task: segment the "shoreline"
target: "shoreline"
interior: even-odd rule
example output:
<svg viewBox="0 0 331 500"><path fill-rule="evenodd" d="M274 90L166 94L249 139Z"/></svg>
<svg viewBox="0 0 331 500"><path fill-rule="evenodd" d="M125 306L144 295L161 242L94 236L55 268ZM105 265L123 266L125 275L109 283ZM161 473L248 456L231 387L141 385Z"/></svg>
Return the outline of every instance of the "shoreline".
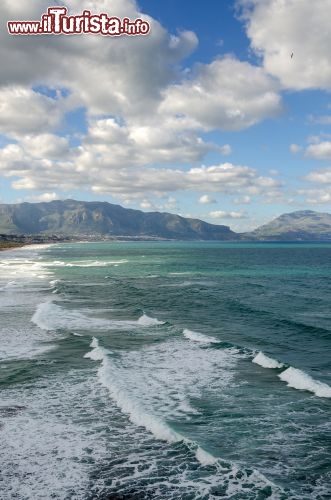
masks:
<svg viewBox="0 0 331 500"><path fill-rule="evenodd" d="M0 252L3 251L8 251L28 247L32 249L35 248L45 248L58 243L53 242L49 243L41 243L29 242L25 243L21 242L0 242Z"/></svg>
<svg viewBox="0 0 331 500"><path fill-rule="evenodd" d="M0 252L3 251L10 250L23 247L29 245L28 243L10 242L0 242Z"/></svg>

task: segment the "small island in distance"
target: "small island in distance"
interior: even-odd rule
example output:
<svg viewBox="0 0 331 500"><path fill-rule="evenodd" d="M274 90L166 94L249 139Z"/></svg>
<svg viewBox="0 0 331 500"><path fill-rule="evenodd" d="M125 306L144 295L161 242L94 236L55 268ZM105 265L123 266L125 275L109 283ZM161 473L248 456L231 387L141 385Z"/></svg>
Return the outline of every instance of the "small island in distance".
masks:
<svg viewBox="0 0 331 500"><path fill-rule="evenodd" d="M331 242L331 214L305 210L284 214L268 223L250 232L238 233L231 230L228 226L211 224L198 219L185 218L175 214L156 212L146 212L125 208L119 205L96 201L90 202L71 200L49 202L9 204L0 204L0 248L8 248L31 243L42 243L84 240L88 241L111 240L194 240L217 241L308 241Z"/></svg>

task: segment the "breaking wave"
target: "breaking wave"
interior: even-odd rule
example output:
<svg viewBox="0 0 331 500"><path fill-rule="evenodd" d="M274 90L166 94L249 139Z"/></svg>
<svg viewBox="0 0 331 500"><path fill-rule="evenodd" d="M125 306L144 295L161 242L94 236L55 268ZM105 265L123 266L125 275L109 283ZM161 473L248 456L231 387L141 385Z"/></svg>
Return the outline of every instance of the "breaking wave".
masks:
<svg viewBox="0 0 331 500"><path fill-rule="evenodd" d="M252 362L268 369L276 369L285 368L278 376L282 381L287 382L288 386L294 389L308 391L313 393L318 397L331 398L331 387L328 385L315 379L303 371L291 366L287 366L272 358L267 356L261 351L252 359Z"/></svg>
<svg viewBox="0 0 331 500"><path fill-rule="evenodd" d="M314 379L306 373L298 369L292 367L291 366L278 375L281 380L287 383L288 386L299 390L305 390L314 393L318 397L331 398L331 387L324 383Z"/></svg>
<svg viewBox="0 0 331 500"><path fill-rule="evenodd" d="M253 358L252 362L261 366L265 368L275 369L276 368L281 368L285 365L272 358L267 356L262 352L261 351Z"/></svg>
<svg viewBox="0 0 331 500"><path fill-rule="evenodd" d="M200 361L200 376L208 386L211 381L211 373L216 359L222 362L223 369L217 375L218 389L224 384L228 384L231 378L228 368L235 363L232 357L222 351L216 350L211 355L195 346L189 349L187 353L187 362L182 360L183 352L183 344L167 343L160 348L150 348L150 355L143 353L139 353L143 359L137 360L137 353L127 354L126 364L124 359L117 366L116 359L109 356L110 352L100 346L97 338L93 338L90 345L93 349L84 356L101 362L97 372L99 381L108 391L111 397L123 413L127 415L132 423L151 432L156 439L172 444L180 443L187 448L186 454L192 453L200 467L207 468L214 467L214 478L227 484L227 493L234 492L246 492L245 487L263 487L267 486L277 494L279 490L258 471L254 470L248 473L244 470L239 470L238 466L213 455L204 449L195 441L184 436L173 429L166 422L163 415L158 414L156 400L159 400L160 409L167 414L172 407L171 396L165 380L160 379L160 385L155 385L152 375L158 366L161 374L163 364L172 360L177 369L180 362L185 365L182 372L171 386L173 393L173 387L177 388L176 399L180 398L180 391L184 388L191 387L191 378L196 371L194 361ZM137 364L144 367L150 362L148 373L141 374L137 370L133 369ZM183 372L188 379L183 382ZM185 368L193 365L192 371ZM272 498L281 498L276 495Z"/></svg>
<svg viewBox="0 0 331 500"><path fill-rule="evenodd" d="M121 329L145 327L149 327L164 324L161 322L155 318L152 318L144 314L137 320L113 320L100 318L90 317L76 310L68 310L50 301L38 305L37 309L31 319L38 327L44 330L73 329L94 329L98 330Z"/></svg>
<svg viewBox="0 0 331 500"><path fill-rule="evenodd" d="M184 329L183 332L184 337L194 342L198 342L207 344L214 343L219 343L219 339L218 341L215 337L205 335L198 332L192 331L188 329Z"/></svg>

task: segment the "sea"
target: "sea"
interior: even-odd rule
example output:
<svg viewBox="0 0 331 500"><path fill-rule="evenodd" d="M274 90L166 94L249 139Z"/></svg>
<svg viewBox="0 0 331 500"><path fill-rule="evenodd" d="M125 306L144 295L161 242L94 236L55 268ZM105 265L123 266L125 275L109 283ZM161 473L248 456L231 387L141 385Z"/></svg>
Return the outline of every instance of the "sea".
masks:
<svg viewBox="0 0 331 500"><path fill-rule="evenodd" d="M171 241L131 242L114 241L29 246L0 253L0 500L78 499L83 500L196 500L219 499L246 500L327 500L331 495L331 244L285 243L175 242Z"/></svg>

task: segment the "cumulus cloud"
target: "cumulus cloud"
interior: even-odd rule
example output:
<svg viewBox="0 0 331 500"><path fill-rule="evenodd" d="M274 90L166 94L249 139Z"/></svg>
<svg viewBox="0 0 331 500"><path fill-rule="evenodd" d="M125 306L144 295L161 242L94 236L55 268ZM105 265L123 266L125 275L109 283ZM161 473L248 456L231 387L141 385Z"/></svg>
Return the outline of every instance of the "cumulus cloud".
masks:
<svg viewBox="0 0 331 500"><path fill-rule="evenodd" d="M326 141L315 144L312 144L307 147L305 151L305 155L319 160L331 160L331 141Z"/></svg>
<svg viewBox="0 0 331 500"><path fill-rule="evenodd" d="M320 205L325 204L329 204L331 201L331 186L329 187L324 188L326 189L302 189L298 191L298 195L302 195L305 197L305 201L310 204Z"/></svg>
<svg viewBox="0 0 331 500"><path fill-rule="evenodd" d="M143 17L151 24L151 30L148 36L135 37L133 45L131 37L117 37L107 41L101 36L39 36L22 37L8 36L5 29L0 36L0 63L3 70L0 77L0 85L32 85L37 82L52 86L66 87L78 97L92 114L124 114L130 116L141 115L155 107L159 103L160 93L174 78L176 65L196 48L198 41L194 32L184 31L175 36L170 35L156 20L140 13L135 2L130 0L82 0L66 0L65 4L69 9L69 14L81 13L85 9L90 9L93 13L107 12L119 17L128 17L132 19ZM49 3L39 0L35 0L18 6L18 2L3 2L0 7L0 17L3 21L21 19L40 19L41 14L47 11Z"/></svg>
<svg viewBox="0 0 331 500"><path fill-rule="evenodd" d="M328 169L323 169L312 171L305 177L305 180L315 183L320 184L330 184L331 186L331 168L326 168Z"/></svg>
<svg viewBox="0 0 331 500"><path fill-rule="evenodd" d="M237 198L234 199L234 203L237 204L250 204L251 202L251 197L247 195L244 195L244 196Z"/></svg>
<svg viewBox="0 0 331 500"><path fill-rule="evenodd" d="M309 187L298 190L298 194L305 197L307 202L313 204L323 204L331 202L331 167L328 168L313 170L308 173L304 178L304 179L308 184Z"/></svg>
<svg viewBox="0 0 331 500"><path fill-rule="evenodd" d="M317 88L331 90L331 62L329 48L331 44L331 33L328 14L331 10L331 0L281 0L238 0L237 4L241 9L241 15L245 19L247 34L251 42L252 49L262 58L264 67L268 73L277 77L285 88L302 89Z"/></svg>
<svg viewBox="0 0 331 500"><path fill-rule="evenodd" d="M50 193L43 193L39 195L28 197L29 202L30 201L39 202L48 202L56 200L60 199L59 198L59 196L54 192Z"/></svg>
<svg viewBox="0 0 331 500"><path fill-rule="evenodd" d="M70 153L70 149L68 139L64 137L60 137L56 135L48 133L43 133L45 134L27 135L23 136L19 142L22 147L27 155L36 159L41 158L47 158L51 159L56 160L67 157Z"/></svg>
<svg viewBox="0 0 331 500"><path fill-rule="evenodd" d="M199 204L212 204L216 203L216 200L212 197L210 195L206 195L206 194L200 197L198 201Z"/></svg>
<svg viewBox="0 0 331 500"><path fill-rule="evenodd" d="M210 218L217 219L243 219L247 217L243 212L239 212L231 211L229 212L225 211L220 210L216 211L213 211L208 214Z"/></svg>
<svg viewBox="0 0 331 500"><path fill-rule="evenodd" d="M173 127L172 121L156 122L152 119L150 124L143 125L134 123L126 124L120 124L113 119L90 120L87 136L83 139L80 151L80 164L89 169L92 165L125 167L147 165L159 163L170 163L177 162L184 163L201 161L205 154L212 150L218 150L219 146L206 142L194 132L184 130L180 131Z"/></svg>
<svg viewBox="0 0 331 500"><path fill-rule="evenodd" d="M31 89L20 86L12 86L0 89L0 133L12 137L17 138L25 134L31 134L38 133L42 130L51 130L60 124L64 112L66 108L65 99L59 96L56 100L36 92Z"/></svg>
<svg viewBox="0 0 331 500"><path fill-rule="evenodd" d="M199 65L194 73L181 83L169 86L164 93L164 99L160 106L161 112L178 114L190 119L195 126L207 130L217 129L226 130L240 130L251 126L268 117L277 115L281 110L281 99L277 91L277 85L261 68L253 66L246 62L242 62L230 57L213 61L210 65Z"/></svg>
<svg viewBox="0 0 331 500"><path fill-rule="evenodd" d="M120 37L109 39L96 36L9 36L5 30L0 31L0 132L15 142L0 149L0 173L11 179L13 189L38 190L37 199L53 199L54 195L63 191L83 190L113 195L128 200L140 197L141 208L152 208L150 194L164 197L163 208L175 209L177 201L169 193L193 191L201 204L214 203L213 193L230 194L242 200L277 192L282 186L271 177L262 176L253 168L228 162L207 166L202 165L205 156L212 151L221 155L231 155L232 149L229 144L220 145L209 142L204 133L214 130L236 131L246 128L281 112L282 105L278 85L262 68L228 57L198 65L192 70L183 71L183 60L197 48L198 38L192 31L183 31L173 35L149 16L141 14L135 0L65 0L71 14L80 13L86 8L96 13L104 11L120 17L143 17L152 25L149 37ZM19 1L5 0L0 4L0 18L4 23L8 20L38 20L50 5L46 0ZM67 113L77 108L84 109L87 125L86 133L78 126L80 138L63 137L60 130Z"/></svg>
<svg viewBox="0 0 331 500"><path fill-rule="evenodd" d="M205 194L200 197L200 202L212 201L211 193L223 193L243 196L260 195L270 191L277 191L281 186L280 182L270 177L260 176L256 170L248 166L223 163L218 165L193 167L187 169L143 166L139 168L125 167L118 168L112 157L112 148L119 159L119 151L115 152L115 147L103 143L69 148L66 139L55 136L41 135L34 138L29 146L29 138L24 138L21 144L10 144L0 150L0 172L7 177L16 177L12 185L16 189L36 189L40 191L51 192L60 190L67 191L78 189L91 190L95 193L106 193L116 195L126 195L150 193L158 195L180 191L191 191ZM55 147L61 154L52 157Z"/></svg>
<svg viewBox="0 0 331 500"><path fill-rule="evenodd" d="M151 192L158 194L167 192L186 191L217 193L236 194L246 192L257 194L263 194L267 185L268 186L275 189L279 187L279 183L273 179L259 176L255 170L245 166L239 166L228 163L209 167L202 166L186 170L161 168L157 169L150 168L148 169L112 171L108 177L104 178L102 183L98 182L93 182L92 191L99 193L108 193Z"/></svg>

